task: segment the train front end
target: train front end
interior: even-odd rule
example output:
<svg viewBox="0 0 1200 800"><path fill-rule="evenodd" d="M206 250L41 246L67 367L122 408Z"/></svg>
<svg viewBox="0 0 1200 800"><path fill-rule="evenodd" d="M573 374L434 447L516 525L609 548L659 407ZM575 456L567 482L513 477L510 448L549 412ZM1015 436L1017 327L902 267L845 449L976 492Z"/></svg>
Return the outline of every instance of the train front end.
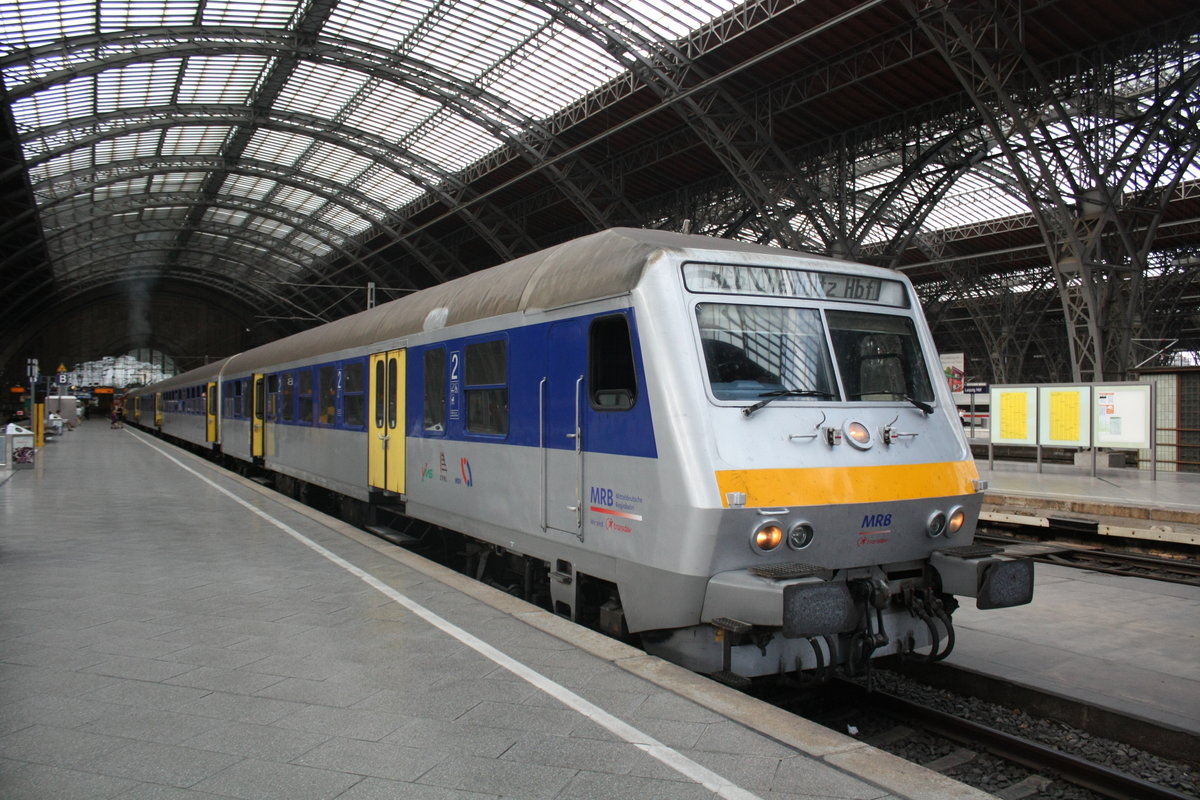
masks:
<svg viewBox="0 0 1200 800"><path fill-rule="evenodd" d="M696 414L672 414L677 439L687 444L675 453L697 510L690 526L690 570L704 559L708 577L699 625L645 637L648 650L733 682L765 674L862 669L875 657L897 654L924 660L943 658L954 644L951 616L959 597L972 598L979 608L1002 608L1031 602L1033 581L1032 562L972 542L985 487L980 480L911 284L895 272L816 257L745 257L738 264L696 254L674 266L690 329L667 346L675 360L665 371L678 390L691 397Z"/></svg>

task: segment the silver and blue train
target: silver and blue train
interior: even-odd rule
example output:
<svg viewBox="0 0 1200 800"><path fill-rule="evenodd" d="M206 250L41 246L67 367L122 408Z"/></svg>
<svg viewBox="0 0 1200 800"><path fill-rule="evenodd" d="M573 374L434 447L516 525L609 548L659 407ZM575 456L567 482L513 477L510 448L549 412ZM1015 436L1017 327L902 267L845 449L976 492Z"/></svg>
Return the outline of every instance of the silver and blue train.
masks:
<svg viewBox="0 0 1200 800"><path fill-rule="evenodd" d="M952 612L962 596L987 609L1027 604L1032 598L1032 562L972 542L985 486L980 480L913 289L904 276L888 270L744 243L657 231L614 229L575 240L230 357L128 394L135 423L218 454L232 464L267 471L286 487L320 487L373 516L382 509L462 537L472 573L614 635L638 637L650 653L737 684L755 676L862 668L876 656L940 659L953 644Z"/></svg>

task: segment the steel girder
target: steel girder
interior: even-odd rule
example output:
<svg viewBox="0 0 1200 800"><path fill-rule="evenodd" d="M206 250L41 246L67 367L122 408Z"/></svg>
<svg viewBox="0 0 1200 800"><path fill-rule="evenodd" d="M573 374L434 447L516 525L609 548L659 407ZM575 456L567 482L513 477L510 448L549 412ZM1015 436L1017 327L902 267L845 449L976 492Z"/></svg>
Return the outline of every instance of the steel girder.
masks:
<svg viewBox="0 0 1200 800"><path fill-rule="evenodd" d="M1130 366L1128 342L1138 334L1134 328L1146 258L1166 202L1197 153L1195 124L1186 133L1179 124L1193 112L1200 71L1184 63L1149 109L1125 110L1101 89L1113 86L1117 73L1110 64L1097 63L1065 80L1052 80L1030 59L1019 34L1019 7L1008 3L906 0L917 24L940 51L991 130L1022 187L1041 230L1056 277L1065 312L1074 381L1121 377ZM1134 228L1141 221L1149 236L1136 240ZM1155 146L1170 139L1177 143L1163 154ZM1119 122L1132 123L1136 135L1126 135ZM1159 157L1164 163L1148 168L1151 156ZM1080 122L1097 122L1085 129Z"/></svg>

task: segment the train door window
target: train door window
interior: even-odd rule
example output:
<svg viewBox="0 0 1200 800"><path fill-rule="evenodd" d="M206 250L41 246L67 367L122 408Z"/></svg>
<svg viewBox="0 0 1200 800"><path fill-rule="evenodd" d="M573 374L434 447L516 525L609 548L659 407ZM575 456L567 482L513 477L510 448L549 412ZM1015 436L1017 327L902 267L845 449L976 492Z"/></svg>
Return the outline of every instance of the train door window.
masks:
<svg viewBox="0 0 1200 800"><path fill-rule="evenodd" d="M290 372L280 375L280 395L281 417L283 421L292 421L295 416L296 378L295 373Z"/></svg>
<svg viewBox="0 0 1200 800"><path fill-rule="evenodd" d="M616 411L631 409L636 399L636 374L628 319L622 314L595 319L589 328L589 357L588 372L589 394L592 407L602 411Z"/></svg>
<svg viewBox="0 0 1200 800"><path fill-rule="evenodd" d="M374 401L373 406L375 410L374 427L380 429L384 428L386 393L386 358L379 358L375 363L375 368L373 378L373 385Z"/></svg>
<svg viewBox="0 0 1200 800"><path fill-rule="evenodd" d="M917 335L911 319L900 316L829 310L826 315L837 362L847 398L851 400L899 400L909 397L930 403L934 398L928 372Z"/></svg>
<svg viewBox="0 0 1200 800"><path fill-rule="evenodd" d="M303 424L312 424L314 415L312 369L305 368L296 373L297 421Z"/></svg>
<svg viewBox="0 0 1200 800"><path fill-rule="evenodd" d="M263 420L265 417L266 393L266 380L262 378L258 378L255 382L254 387L254 415L256 419Z"/></svg>
<svg viewBox="0 0 1200 800"><path fill-rule="evenodd" d="M337 395L336 368L332 365L318 367L317 391L318 395L318 423L326 425L333 425L336 421Z"/></svg>
<svg viewBox="0 0 1200 800"><path fill-rule="evenodd" d="M365 366L361 360L345 363L343 373L343 405L345 425L360 428L365 425L366 418L365 403Z"/></svg>
<svg viewBox="0 0 1200 800"><path fill-rule="evenodd" d="M272 374L267 377L266 398L266 417L268 421L278 421L279 417L279 394L280 378L279 374Z"/></svg>
<svg viewBox="0 0 1200 800"><path fill-rule="evenodd" d="M424 351L424 430L432 432L441 432L445 431L446 407L446 351L442 348L435 348Z"/></svg>
<svg viewBox="0 0 1200 800"><path fill-rule="evenodd" d="M508 431L508 390L506 385L507 373L507 341L498 339L466 345L464 354L465 366L464 384L467 414L466 430L472 433L506 435Z"/></svg>

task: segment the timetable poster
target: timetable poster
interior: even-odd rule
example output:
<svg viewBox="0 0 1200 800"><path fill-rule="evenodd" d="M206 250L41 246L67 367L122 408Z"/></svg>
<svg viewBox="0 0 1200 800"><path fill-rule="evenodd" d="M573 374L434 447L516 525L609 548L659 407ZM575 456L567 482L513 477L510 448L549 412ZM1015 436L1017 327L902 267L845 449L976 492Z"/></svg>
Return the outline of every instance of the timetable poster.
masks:
<svg viewBox="0 0 1200 800"><path fill-rule="evenodd" d="M992 443L1037 445L1037 397L1038 391L1036 387L992 387L991 396L991 413L993 420L990 434Z"/></svg>
<svg viewBox="0 0 1200 800"><path fill-rule="evenodd" d="M1039 443L1048 446L1075 447L1088 447L1091 443L1091 432L1089 422L1091 402L1091 386L1075 385L1052 385L1039 387Z"/></svg>

